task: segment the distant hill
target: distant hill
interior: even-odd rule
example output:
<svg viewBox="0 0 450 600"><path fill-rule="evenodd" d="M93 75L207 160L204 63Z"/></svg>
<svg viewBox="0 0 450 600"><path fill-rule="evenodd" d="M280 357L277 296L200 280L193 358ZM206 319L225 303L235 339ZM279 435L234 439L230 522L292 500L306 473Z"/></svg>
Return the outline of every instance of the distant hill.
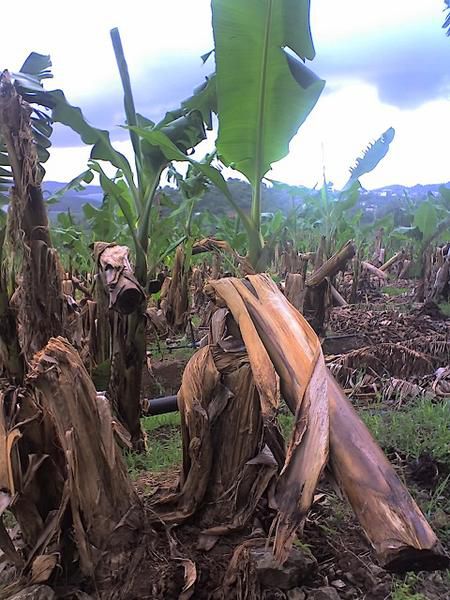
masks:
<svg viewBox="0 0 450 600"><path fill-rule="evenodd" d="M377 194L381 194L385 192L396 195L403 195L405 191L407 192L410 197L425 197L429 193L439 193L439 188L443 185L447 187L450 186L450 182L446 183L438 184L417 184L411 187L407 187L398 185L393 185L382 188L378 188L368 191L368 193Z"/></svg>
<svg viewBox="0 0 450 600"><path fill-rule="evenodd" d="M384 213L388 210L400 204L406 192L410 198L416 201L426 197L429 192L437 193L441 185L450 186L450 183L444 184L417 185L407 188L398 184L372 190L363 190L361 194L361 207L379 213ZM52 220L56 219L58 213L70 211L75 219L84 220L83 205L89 203L96 207L101 205L103 198L101 186L89 185L82 191L68 191L57 203L48 205L49 215ZM278 210L287 213L302 197L313 190L300 186L296 187L285 185L271 187L263 186L262 199L263 212L274 212ZM232 214L233 210L221 192L212 186L197 204L196 211L210 210L217 214ZM249 208L251 201L251 190L249 184L244 181L236 179L229 179L228 183L234 198L241 207ZM44 197L48 197L67 184L51 181L44 181ZM171 187L167 186L160 190L174 200L178 198L178 191Z"/></svg>
<svg viewBox="0 0 450 600"><path fill-rule="evenodd" d="M82 191L77 192L73 190L66 193L59 199L57 203L48 205L48 209L49 213L56 214L60 212L66 212L70 209L74 215L82 215L82 206L87 203L97 206L101 205L103 198L103 194L101 186L89 185ZM50 181L44 181L43 186L44 198L48 198L53 194L64 187L66 183Z"/></svg>

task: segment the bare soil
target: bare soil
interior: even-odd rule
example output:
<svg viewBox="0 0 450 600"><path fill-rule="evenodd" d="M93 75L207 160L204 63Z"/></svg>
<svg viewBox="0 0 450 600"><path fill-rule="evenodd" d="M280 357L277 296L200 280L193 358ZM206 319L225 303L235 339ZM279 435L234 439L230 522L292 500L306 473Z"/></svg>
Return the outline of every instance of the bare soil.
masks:
<svg viewBox="0 0 450 600"><path fill-rule="evenodd" d="M175 354L165 356L165 358L157 360L151 362L151 369L144 371L143 380L143 396L149 398L154 398L169 395L175 395L180 388L182 375L185 367L189 359L189 356L180 357Z"/></svg>
<svg viewBox="0 0 450 600"><path fill-rule="evenodd" d="M422 573L408 577L392 575L380 568L363 532L344 499L339 498L325 479L318 490L317 499L307 521L304 533L297 547L311 552L318 562L318 571L305 581L301 589L307 594L318 588L335 586L339 598L354 600L385 600L392 598L418 600L450 600L450 573ZM188 524L171 531L178 541L178 546L184 557L193 561L197 569L197 581L193 598L200 600L219 598L221 584L235 548L254 534L251 528L223 539L209 552L198 551L197 544L200 529ZM183 586L183 570L171 558L165 528L154 523L155 532L151 535L152 545L148 551L152 556L151 565L145 562L135 577L137 585L129 599L178 598ZM152 520L151 507L152 495L173 489L177 482L179 469L175 466L169 470L156 474L144 473L135 483L142 500L148 504L148 519ZM414 487L419 500L429 498L433 491L425 487L417 487L417 483L409 477L405 467L404 472L409 488ZM262 597L266 599L276 598L280 600L290 598L282 590L268 588ZM405 590L404 595L394 596L396 588Z"/></svg>

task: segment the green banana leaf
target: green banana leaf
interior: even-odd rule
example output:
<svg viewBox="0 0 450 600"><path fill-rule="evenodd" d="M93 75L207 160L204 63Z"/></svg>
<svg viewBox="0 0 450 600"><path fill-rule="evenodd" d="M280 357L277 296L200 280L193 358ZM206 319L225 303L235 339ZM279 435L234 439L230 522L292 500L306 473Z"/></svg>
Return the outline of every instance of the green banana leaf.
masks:
<svg viewBox="0 0 450 600"><path fill-rule="evenodd" d="M350 187L363 175L374 170L381 160L385 157L389 150L390 144L393 140L395 135L395 129L391 127L374 142L368 145L361 157L357 158L354 166L350 168L350 177L345 186L344 187L344 191Z"/></svg>
<svg viewBox="0 0 450 600"><path fill-rule="evenodd" d="M48 205L55 204L68 192L72 190L81 191L88 185L93 181L94 175L92 171L89 169L84 171L79 175L72 179L69 183L57 190L52 194L45 199L45 200Z"/></svg>
<svg viewBox="0 0 450 600"><path fill-rule="evenodd" d="M213 126L212 113L217 113L216 75L213 74L206 78L206 81L195 89L193 95L182 103L182 107L191 110L198 110L201 114L207 129L212 130Z"/></svg>
<svg viewBox="0 0 450 600"><path fill-rule="evenodd" d="M132 129L153 149L157 148L162 152L168 162L170 161L189 162L197 169L224 194L238 213L243 222L248 225L249 221L248 217L233 199L225 179L218 169L214 168L208 161L195 161L177 147L170 138L166 135L162 129L152 129L133 127Z"/></svg>
<svg viewBox="0 0 450 600"><path fill-rule="evenodd" d="M273 163L287 155L289 143L316 103L325 84L301 62L306 58L311 60L315 55L309 25L310 0L212 0L213 29L215 44L217 100L219 117L218 152L225 164L232 166L245 175L255 188Z"/></svg>
<svg viewBox="0 0 450 600"><path fill-rule="evenodd" d="M430 201L425 201L418 207L414 215L414 226L418 228L423 235L424 239L430 238L436 229L438 222L438 216L436 208Z"/></svg>
<svg viewBox="0 0 450 600"><path fill-rule="evenodd" d="M43 165L49 158L48 149L51 145L50 137L52 133L51 118L38 107L40 97L45 92L41 81L52 77L51 68L52 64L49 56L31 52L18 72L12 72L10 76L16 90L31 106L31 126L36 145L39 163L41 178L46 174ZM2 168L0 172L0 203L9 203L9 190L13 182L13 175L11 169ZM6 146L0 135L0 164L4 167L11 167Z"/></svg>

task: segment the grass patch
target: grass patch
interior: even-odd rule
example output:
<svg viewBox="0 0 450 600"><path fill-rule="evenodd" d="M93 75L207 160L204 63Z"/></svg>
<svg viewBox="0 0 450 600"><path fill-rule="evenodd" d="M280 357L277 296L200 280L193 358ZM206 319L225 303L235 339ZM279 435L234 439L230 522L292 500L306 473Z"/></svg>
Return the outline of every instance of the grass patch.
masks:
<svg viewBox="0 0 450 600"><path fill-rule="evenodd" d="M382 291L389 296L393 297L400 296L408 292L410 290L406 287L386 286L384 287L383 287Z"/></svg>
<svg viewBox="0 0 450 600"><path fill-rule="evenodd" d="M165 341L161 340L159 344L153 343L149 345L148 350L150 352L152 360L177 359L189 360L196 351L196 348L191 347L191 339L186 337L177 340L177 344L184 346L180 348L175 347L171 348Z"/></svg>
<svg viewBox="0 0 450 600"><path fill-rule="evenodd" d="M171 413L152 417L144 417L141 422L143 428L147 434L147 451L140 454L128 451L125 455L128 471L132 479L136 479L141 473L147 471L158 472L169 468L181 462L182 454L182 445L180 427L180 413Z"/></svg>
<svg viewBox="0 0 450 600"><path fill-rule="evenodd" d="M413 575L411 581L411 576L407 576L404 582L399 583L395 583L393 587L391 596L392 600L427 600L426 596L421 593L415 593L413 590L413 586L416 582Z"/></svg>
<svg viewBox="0 0 450 600"><path fill-rule="evenodd" d="M361 417L382 448L388 453L395 451L410 459L416 459L424 454L428 454L438 462L450 465L450 402L435 402L429 398L423 398L411 404L401 411L389 411L376 414L360 413ZM293 416L289 414L279 414L278 419L283 435L287 441L290 437L293 425Z"/></svg>
<svg viewBox="0 0 450 600"><path fill-rule="evenodd" d="M434 402L428 398L424 398L408 406L405 410L372 415L365 413L361 415L366 424L383 449L387 452L396 451L408 458L416 459L424 454L428 454L438 462L450 464L450 402Z"/></svg>
<svg viewBox="0 0 450 600"><path fill-rule="evenodd" d="M278 421L284 438L287 442L289 440L291 435L294 423L294 416L290 413L286 414L278 414Z"/></svg>
<svg viewBox="0 0 450 600"><path fill-rule="evenodd" d="M147 434L155 430L166 427L173 428L179 430L180 424L180 412L173 412L165 414L145 417L141 419L141 423L142 427Z"/></svg>
<svg viewBox="0 0 450 600"><path fill-rule="evenodd" d="M448 302L443 302L438 305L442 313L448 317L450 317L450 303Z"/></svg>
<svg viewBox="0 0 450 600"><path fill-rule="evenodd" d="M364 421L387 454L396 452L408 460L415 460L424 455L429 455L441 465L445 465L443 473L435 483L432 489L424 489L419 485L412 483L407 487L444 544L450 543L450 529L448 517L450 513L450 500L449 496L450 482L450 475L444 475L450 466L450 402L434 402L427 397L417 401L402 411L389 412L378 415L362 415ZM422 600L424 596L418 593L412 593L410 581L400 585L393 590L392 599L397 600Z"/></svg>
<svg viewBox="0 0 450 600"><path fill-rule="evenodd" d="M200 315L196 314L193 314L191 317L191 321L194 328L198 328L199 327L201 322L201 318Z"/></svg>

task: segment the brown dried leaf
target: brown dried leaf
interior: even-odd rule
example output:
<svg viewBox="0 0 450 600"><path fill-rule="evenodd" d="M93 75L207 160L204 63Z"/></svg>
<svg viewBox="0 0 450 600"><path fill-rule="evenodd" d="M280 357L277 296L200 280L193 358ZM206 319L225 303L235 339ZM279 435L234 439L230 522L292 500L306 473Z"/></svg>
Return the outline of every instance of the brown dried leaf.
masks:
<svg viewBox="0 0 450 600"><path fill-rule="evenodd" d="M10 428L6 421L4 406L5 397L3 393L0 393L0 489L7 491L13 496L15 492L15 483L14 470L11 455L14 450L15 443L23 436L17 427Z"/></svg>
<svg viewBox="0 0 450 600"><path fill-rule="evenodd" d="M180 595L179 596L179 600L189 600L192 596L194 592L194 585L196 581L197 577L197 570L195 564L192 560L184 558L178 558L174 559L181 563L184 569L184 586Z"/></svg>
<svg viewBox="0 0 450 600"><path fill-rule="evenodd" d="M35 558L32 564L31 571L31 583L43 583L47 581L51 575L57 563L57 554L46 554L44 555L40 555Z"/></svg>

